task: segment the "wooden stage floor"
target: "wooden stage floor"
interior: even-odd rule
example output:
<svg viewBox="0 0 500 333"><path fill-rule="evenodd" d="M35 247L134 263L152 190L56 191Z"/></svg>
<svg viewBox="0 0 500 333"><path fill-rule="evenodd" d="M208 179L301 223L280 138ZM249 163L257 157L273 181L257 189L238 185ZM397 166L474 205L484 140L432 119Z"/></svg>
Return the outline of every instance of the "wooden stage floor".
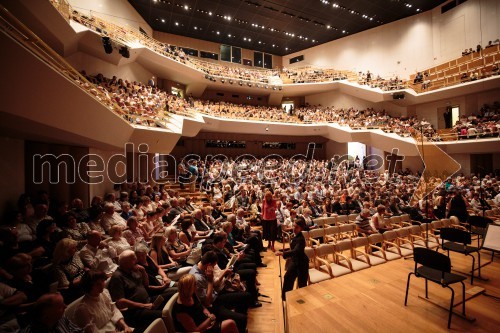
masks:
<svg viewBox="0 0 500 333"><path fill-rule="evenodd" d="M288 320L288 333L373 332L447 332L447 311L419 297L424 295L424 280L412 276L407 307L403 306L407 276L414 266L413 259L401 259L292 291L287 294L286 316ZM271 303L263 303L263 307L250 310L248 328L250 333L283 333L283 314L280 299L280 287L278 258L271 251L264 253L264 261L269 267L259 269L260 292L271 297L260 299ZM500 300L480 294L466 302L466 312L468 316L477 318L475 322L470 322L455 315L452 318L451 331L462 332L500 332ZM466 282L466 290L476 287L482 287L488 295L500 297L500 256L496 255L494 263L483 267L482 274L488 281L475 280L472 287L469 278ZM450 290L429 282L429 298L447 307L450 299ZM464 271L470 271L471 258L451 253L453 268ZM456 292L455 302L461 301L461 284L454 286ZM491 258L490 253L484 252L481 257L483 263ZM281 260L282 267L285 262Z"/></svg>

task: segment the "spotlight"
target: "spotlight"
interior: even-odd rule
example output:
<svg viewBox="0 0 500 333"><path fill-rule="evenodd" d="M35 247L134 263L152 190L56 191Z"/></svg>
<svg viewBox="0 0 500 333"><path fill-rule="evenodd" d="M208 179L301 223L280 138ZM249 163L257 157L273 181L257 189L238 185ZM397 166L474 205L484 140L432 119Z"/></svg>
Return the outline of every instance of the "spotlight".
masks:
<svg viewBox="0 0 500 333"><path fill-rule="evenodd" d="M129 47L123 46L119 49L119 53L125 58L129 58L130 56L129 49L127 48Z"/></svg>
<svg viewBox="0 0 500 333"><path fill-rule="evenodd" d="M225 84L223 83L225 83L225 79L221 79L221 83Z"/></svg>
<svg viewBox="0 0 500 333"><path fill-rule="evenodd" d="M249 81L249 83L247 83L248 87L252 87L252 85Z"/></svg>
<svg viewBox="0 0 500 333"><path fill-rule="evenodd" d="M239 85L242 86L243 84L243 82L241 81L239 81Z"/></svg>
<svg viewBox="0 0 500 333"><path fill-rule="evenodd" d="M276 86L275 86L271 89L276 90Z"/></svg>
<svg viewBox="0 0 500 333"><path fill-rule="evenodd" d="M235 82L233 80L229 80L229 82L231 85Z"/></svg>
<svg viewBox="0 0 500 333"><path fill-rule="evenodd" d="M111 54L113 52L113 48L111 42L110 37L106 36L103 36L102 39L102 43L106 54Z"/></svg>
<svg viewBox="0 0 500 333"><path fill-rule="evenodd" d="M265 129L266 132L269 131L269 127L267 125Z"/></svg>
<svg viewBox="0 0 500 333"><path fill-rule="evenodd" d="M205 76L205 79L209 79L209 75L207 73Z"/></svg>
<svg viewBox="0 0 500 333"><path fill-rule="evenodd" d="M282 86L280 86L279 89L279 91L282 91Z"/></svg>
<svg viewBox="0 0 500 333"><path fill-rule="evenodd" d="M265 85L265 89L268 89L269 88L267 84Z"/></svg>

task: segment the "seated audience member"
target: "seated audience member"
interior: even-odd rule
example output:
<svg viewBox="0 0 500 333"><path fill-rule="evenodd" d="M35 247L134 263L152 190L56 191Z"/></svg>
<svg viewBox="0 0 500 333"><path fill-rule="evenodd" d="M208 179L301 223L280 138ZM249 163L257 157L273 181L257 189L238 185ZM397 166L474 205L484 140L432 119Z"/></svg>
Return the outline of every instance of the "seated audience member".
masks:
<svg viewBox="0 0 500 333"><path fill-rule="evenodd" d="M19 311L22 304L27 301L27 296L22 292L4 283L0 282L0 332L19 332L19 325L17 321L16 314Z"/></svg>
<svg viewBox="0 0 500 333"><path fill-rule="evenodd" d="M90 228L86 222L77 223L77 219L75 215L71 212L70 212L63 215L61 221L61 228L66 236L78 242L82 247L86 242L87 234L91 231Z"/></svg>
<svg viewBox="0 0 500 333"><path fill-rule="evenodd" d="M227 217L222 211L216 200L214 200L211 202L212 210L212 216L215 220L215 224L219 223L220 222L225 221Z"/></svg>
<svg viewBox="0 0 500 333"><path fill-rule="evenodd" d="M137 263L144 268L148 276L148 280L145 286L147 290L149 295L153 297L159 295L168 294L167 299L177 292L177 288L173 288L174 284L171 279L169 279L163 270L157 266L155 262L149 257L148 252L149 250L147 246L140 243L135 249L135 253L137 258Z"/></svg>
<svg viewBox="0 0 500 333"><path fill-rule="evenodd" d="M105 231L109 232L110 228L116 225L116 226L120 226L123 228L127 227L126 226L126 222L120 215L120 214L115 211L115 207L112 203L108 203L104 205L104 213L102 217L101 218L101 224Z"/></svg>
<svg viewBox="0 0 500 333"><path fill-rule="evenodd" d="M179 281L178 287L179 291L179 296L177 301L174 305L172 315L176 331L181 332L198 332L221 333L238 333L238 329L233 319L220 320L205 307L201 303L196 294L196 280L194 276L189 274L182 277Z"/></svg>
<svg viewBox="0 0 500 333"><path fill-rule="evenodd" d="M122 232L123 236L131 246L135 246L137 242L137 244L141 243L145 243L151 240L151 235L154 234L153 230L150 232L146 232L140 227L136 217L132 215L127 221L127 229Z"/></svg>
<svg viewBox="0 0 500 333"><path fill-rule="evenodd" d="M392 226L388 225L385 224L384 216L386 211L386 207L383 205L378 205L377 208L377 213L372 216L371 218L370 225L373 229L378 231L378 232L382 233L388 230L393 230Z"/></svg>
<svg viewBox="0 0 500 333"><path fill-rule="evenodd" d="M166 241L166 237L162 234L155 234L152 239L151 244L151 249L149 255L153 261L162 269L166 271L167 275L171 280L176 281L183 275L187 274L192 266L181 267L179 263L171 259L165 246Z"/></svg>
<svg viewBox="0 0 500 333"><path fill-rule="evenodd" d="M191 269L190 274L194 275L196 282L196 293L202 305L208 308L212 308L214 314L221 319L231 319L236 322L239 332L245 332L247 323L247 312L249 307L253 301L251 294L247 292L235 292L219 294L214 288L214 268L217 264L217 254L212 251L207 251L202 257L200 262Z"/></svg>
<svg viewBox="0 0 500 333"><path fill-rule="evenodd" d="M165 217L164 222L170 225L170 224L178 219L183 217L184 215L183 211L179 208L179 203L177 199L173 197L170 201L170 205L171 207L168 213Z"/></svg>
<svg viewBox="0 0 500 333"><path fill-rule="evenodd" d="M83 329L85 333L93 333L115 331L129 333L133 331L125 322L122 314L118 309L112 300L108 290L105 287L107 276L105 272L98 270L91 270L82 277L81 285L85 293L83 297L76 306L75 310L72 314L68 314L70 320Z"/></svg>
<svg viewBox="0 0 500 333"><path fill-rule="evenodd" d="M65 302L61 294L54 293L56 294L46 294L42 296L37 300L29 313L30 323L20 332L24 333L55 332L66 333L83 333L84 331L71 321L63 314L66 307Z"/></svg>
<svg viewBox="0 0 500 333"><path fill-rule="evenodd" d="M177 231L175 227L168 227L165 232L167 239L167 248L168 254L172 259L178 263L183 266L190 266L187 260L192 251L190 246L181 242L178 237Z"/></svg>
<svg viewBox="0 0 500 333"><path fill-rule="evenodd" d="M227 241L227 234L224 232L219 232L214 236L213 243L213 250L217 255L218 258L217 263L220 269L224 269L229 268L234 272L239 274L241 278L246 284L247 290L253 297L254 303L250 306L255 307L259 307L263 305L258 301L258 292L256 286L256 268L254 264L241 262L236 261L233 267L228 267L228 263L230 262L231 258L231 254L226 250L225 245ZM240 258L241 258L245 255L243 253L233 254Z"/></svg>
<svg viewBox="0 0 500 333"><path fill-rule="evenodd" d="M77 253L77 242L68 238L64 238L58 242L55 248L52 261L54 265L58 283L58 288L64 296L66 302L70 302L83 295L83 292L80 284L81 278L86 271L86 269Z"/></svg>
<svg viewBox="0 0 500 333"><path fill-rule="evenodd" d="M11 276L4 277L1 281L20 292L25 294L29 303L34 302L44 293L40 291L45 288L36 281L33 280L32 275L32 258L29 254L23 253L18 253L7 260L5 266L6 272Z"/></svg>
<svg viewBox="0 0 500 333"><path fill-rule="evenodd" d="M123 313L126 323L141 333L152 321L162 316L162 308L154 309L152 301L144 285L148 281L148 276L144 268L137 264L137 258L135 254L132 250L125 250L119 256L119 267L111 277L108 285L108 289L112 299L116 304L119 309L123 309L128 308Z"/></svg>
<svg viewBox="0 0 500 333"><path fill-rule="evenodd" d="M109 247L114 249L117 255L118 255L125 250L131 249L132 247L131 246L124 237L122 237L123 232L122 234L123 227L116 225L109 230L109 234L111 237L106 240L107 243Z"/></svg>
<svg viewBox="0 0 500 333"><path fill-rule="evenodd" d="M104 270L108 274L113 272L118 266L113 262L113 258L117 258L116 250L112 247L110 247L108 243L102 240L102 234L97 231L91 231L87 239L87 244L79 251L79 255L82 262L86 268L91 269L100 269Z"/></svg>
<svg viewBox="0 0 500 333"><path fill-rule="evenodd" d="M131 217L135 215L131 209L131 204L127 201L121 203L122 210L120 214L120 215L126 222Z"/></svg>
<svg viewBox="0 0 500 333"><path fill-rule="evenodd" d="M360 214L356 217L356 224L358 232L367 235L372 234L377 232L376 230L372 228L370 221L371 217L370 211L367 209L363 209Z"/></svg>

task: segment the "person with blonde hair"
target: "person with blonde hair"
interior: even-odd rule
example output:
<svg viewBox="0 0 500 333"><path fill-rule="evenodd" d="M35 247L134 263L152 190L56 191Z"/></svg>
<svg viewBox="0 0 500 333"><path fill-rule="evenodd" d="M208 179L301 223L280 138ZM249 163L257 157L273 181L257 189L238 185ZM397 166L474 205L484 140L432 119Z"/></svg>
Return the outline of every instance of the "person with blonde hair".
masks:
<svg viewBox="0 0 500 333"><path fill-rule="evenodd" d="M172 259L178 263L183 266L189 266L186 261L188 257L191 253L191 249L188 245L181 242L178 236L176 227L167 227L165 233L167 240L166 247L169 255Z"/></svg>
<svg viewBox="0 0 500 333"><path fill-rule="evenodd" d="M123 227L118 225L116 225L111 227L109 231L109 235L112 237L106 241L109 247L113 248L116 252L117 256L125 250L131 249L132 248L130 244L128 243L127 239L122 236Z"/></svg>
<svg viewBox="0 0 500 333"><path fill-rule="evenodd" d="M53 260L52 259L54 265L58 283L58 287L64 295L67 302L69 302L84 294L79 285L81 278L86 271L85 267L81 260L79 255L77 255L77 248L78 242L68 238L62 238L57 244L54 251Z"/></svg>
<svg viewBox="0 0 500 333"><path fill-rule="evenodd" d="M268 240L268 246L273 252L275 251L274 244L277 237L277 219L276 215L277 203L270 191L266 191L262 203L262 217L263 235L263 239Z"/></svg>
<svg viewBox="0 0 500 333"><path fill-rule="evenodd" d="M186 274L178 282L179 297L173 308L173 318L176 331L181 332L207 332L214 333L218 332L225 333L238 333L238 330L235 321L231 319L227 319L222 321L218 320L215 315L202 305L196 294L196 278L191 274Z"/></svg>
<svg viewBox="0 0 500 333"><path fill-rule="evenodd" d="M153 235L151 243L149 255L155 264L156 264L167 273L168 278L176 282L182 276L188 273L191 267L192 266L181 267L179 263L171 259L165 246L166 242L166 237L162 234L157 234Z"/></svg>

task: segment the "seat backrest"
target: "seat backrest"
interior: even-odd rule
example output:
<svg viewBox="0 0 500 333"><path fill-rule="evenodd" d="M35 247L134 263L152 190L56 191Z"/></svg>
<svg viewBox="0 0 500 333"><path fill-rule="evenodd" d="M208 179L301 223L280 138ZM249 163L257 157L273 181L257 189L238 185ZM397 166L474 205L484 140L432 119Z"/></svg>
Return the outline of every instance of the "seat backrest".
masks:
<svg viewBox="0 0 500 333"><path fill-rule="evenodd" d="M399 238L404 238L408 237L410 233L410 229L407 227L403 227L405 228L399 228L395 230Z"/></svg>
<svg viewBox="0 0 500 333"><path fill-rule="evenodd" d="M314 224L315 224L319 227L323 228L325 226L327 219L328 218L322 217L318 217L320 218L317 218L313 220Z"/></svg>
<svg viewBox="0 0 500 333"><path fill-rule="evenodd" d="M469 216L467 222L469 225L478 228L487 228L488 224L493 223L493 222L490 218L486 217L483 218L482 216Z"/></svg>
<svg viewBox="0 0 500 333"><path fill-rule="evenodd" d="M334 248L336 252L341 252L349 250L353 249L352 248L352 243L350 239L346 239L338 242L334 245Z"/></svg>
<svg viewBox="0 0 500 333"><path fill-rule="evenodd" d="M441 221L437 220L436 221L432 221L431 224L433 230L435 230L439 229L443 227L443 223Z"/></svg>
<svg viewBox="0 0 500 333"><path fill-rule="evenodd" d="M169 300L164 307L162 313L162 317L165 318L166 330L167 328L168 333L175 333L175 327L173 318L172 313L174 305L177 301L179 294L175 293Z"/></svg>
<svg viewBox="0 0 500 333"><path fill-rule="evenodd" d="M355 221L358 215L359 214L349 214L348 216L348 220L351 221Z"/></svg>
<svg viewBox="0 0 500 333"><path fill-rule="evenodd" d="M411 222L411 218L410 218L409 214L403 214L400 216L400 220L404 222Z"/></svg>
<svg viewBox="0 0 500 333"><path fill-rule="evenodd" d="M462 230L454 228L442 228L440 231L440 238L447 241L459 243L464 244L471 244L471 235L469 232Z"/></svg>
<svg viewBox="0 0 500 333"><path fill-rule="evenodd" d="M331 216L326 218L325 219L325 225L335 225L336 221L336 217L335 216Z"/></svg>
<svg viewBox="0 0 500 333"><path fill-rule="evenodd" d="M368 236L368 239L370 244L383 243L384 239L383 235L379 233L375 233Z"/></svg>
<svg viewBox="0 0 500 333"><path fill-rule="evenodd" d="M411 225L413 226L409 227L410 232L412 235L416 235L417 236L421 234L421 230L419 225Z"/></svg>
<svg viewBox="0 0 500 333"><path fill-rule="evenodd" d="M326 228L325 229L325 234L328 235L334 235L339 233L340 231L340 227L336 226L330 226Z"/></svg>
<svg viewBox="0 0 500 333"><path fill-rule="evenodd" d="M339 226L341 234L342 233L351 233L356 230L356 224L344 224Z"/></svg>
<svg viewBox="0 0 500 333"><path fill-rule="evenodd" d="M323 238L325 234L325 230L322 228L316 228L318 229L313 229L309 231L309 237L314 238Z"/></svg>
<svg viewBox="0 0 500 333"><path fill-rule="evenodd" d="M352 247L354 248L363 247L361 246L366 247L369 243L368 238L366 237L357 237L352 240Z"/></svg>
<svg viewBox="0 0 500 333"><path fill-rule="evenodd" d="M400 225L401 223L401 217L399 216L393 216L391 217L390 218L390 222L391 224L395 224Z"/></svg>
<svg viewBox="0 0 500 333"><path fill-rule="evenodd" d="M322 244L316 248L316 254L318 257L322 257L326 256L335 252L335 249L333 244Z"/></svg>
<svg viewBox="0 0 500 333"><path fill-rule="evenodd" d="M450 219L446 218L442 218L444 219L441 219L442 225L442 227L449 227L451 226L451 222Z"/></svg>
<svg viewBox="0 0 500 333"><path fill-rule="evenodd" d="M144 331L144 333L171 333L175 332L175 330L172 332L168 331L163 320L160 318L156 318Z"/></svg>
<svg viewBox="0 0 500 333"><path fill-rule="evenodd" d="M394 230L390 230L385 232L384 231L383 236L384 240L391 241L396 240L398 236L396 231Z"/></svg>
<svg viewBox="0 0 500 333"><path fill-rule="evenodd" d="M416 247L414 250L414 259L416 263L428 267L444 272L451 273L451 261L449 257L444 254L438 252L433 250L421 247Z"/></svg>
<svg viewBox="0 0 500 333"><path fill-rule="evenodd" d="M336 221L337 225L342 224L344 224L349 222L348 216L346 215L340 215L336 217Z"/></svg>

